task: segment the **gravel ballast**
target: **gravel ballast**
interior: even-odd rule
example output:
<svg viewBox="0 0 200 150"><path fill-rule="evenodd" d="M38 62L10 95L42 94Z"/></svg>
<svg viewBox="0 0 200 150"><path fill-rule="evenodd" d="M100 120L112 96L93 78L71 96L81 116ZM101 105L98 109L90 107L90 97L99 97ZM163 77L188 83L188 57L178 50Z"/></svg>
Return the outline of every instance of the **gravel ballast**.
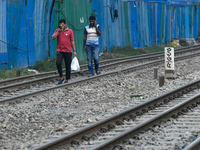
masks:
<svg viewBox="0 0 200 150"><path fill-rule="evenodd" d="M199 57L193 58L178 62L175 62L175 80L165 80L164 86L159 87L158 79L153 79L153 68L143 70L127 74L122 74L104 77L96 80L71 87L66 87L66 89L58 89L47 92L41 96L36 96L23 100L19 102L2 105L0 105L0 126L1 130L0 133L0 149L28 149L37 145L61 136L63 133L67 133L83 126L104 118L135 105L167 92L171 90L189 83L198 79L200 75L200 68ZM164 65L160 65L158 71L160 76L164 74Z"/></svg>

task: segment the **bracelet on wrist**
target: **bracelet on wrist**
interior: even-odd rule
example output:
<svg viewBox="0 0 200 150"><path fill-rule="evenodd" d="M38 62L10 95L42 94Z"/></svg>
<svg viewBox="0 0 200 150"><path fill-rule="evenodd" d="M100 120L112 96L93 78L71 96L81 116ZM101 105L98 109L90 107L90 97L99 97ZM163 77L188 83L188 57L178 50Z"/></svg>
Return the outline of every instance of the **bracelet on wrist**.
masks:
<svg viewBox="0 0 200 150"><path fill-rule="evenodd" d="M76 50L73 51L76 52Z"/></svg>

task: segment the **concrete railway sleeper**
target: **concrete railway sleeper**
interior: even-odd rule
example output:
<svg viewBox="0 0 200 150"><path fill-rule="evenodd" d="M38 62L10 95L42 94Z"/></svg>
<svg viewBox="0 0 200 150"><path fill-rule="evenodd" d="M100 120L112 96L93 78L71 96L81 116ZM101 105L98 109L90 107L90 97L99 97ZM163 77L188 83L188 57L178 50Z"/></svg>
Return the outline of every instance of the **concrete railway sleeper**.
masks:
<svg viewBox="0 0 200 150"><path fill-rule="evenodd" d="M16 83L15 87L16 86L22 84L26 85L24 84L30 85L31 83L44 82L49 81L53 83L54 83L57 78L58 80L58 75L57 71L49 71L51 72L46 72L37 74L19 77L4 80L0 81L0 88L3 86ZM159 52L155 53L147 54L137 56L133 56L129 57L114 59L102 61L100 61L101 69L107 68L108 69L115 65L124 64L129 62L136 63L143 63L148 61L160 59L164 58L163 52ZM175 56L179 56L184 54L184 55L192 53L199 51L200 46L199 45L195 45L195 46L181 48L175 50ZM72 77L82 76L86 74L87 74L87 65L82 65L81 67L81 71L72 72ZM65 72L65 70L62 71Z"/></svg>
<svg viewBox="0 0 200 150"><path fill-rule="evenodd" d="M23 82L19 84L23 86L16 89L15 88L19 86L13 86L11 85L0 88L1 95L0 96L0 103L6 103L8 102L22 100L23 98L27 98L27 97L36 95L41 94L47 91L59 88L65 88L68 86L75 85L90 81L95 80L99 78L111 75L123 73L126 74L135 71L144 69L147 68L145 67L150 68L154 66L157 67L157 65L162 64L164 64L164 60L163 59L161 60L156 60L141 64L136 65L129 67L124 68L124 66L118 70L114 71L109 71L105 73L103 73L97 76L95 76L88 78L79 78L67 84L56 85L54 84L49 84L47 81L47 84L43 84L31 87L30 85L26 85L29 83L25 83L26 86L25 87ZM196 57L200 55L200 52L196 52L198 53L193 53L189 55L179 56L175 58L175 61L184 60L189 58Z"/></svg>
<svg viewBox="0 0 200 150"><path fill-rule="evenodd" d="M152 68L141 70L137 64L137 66L124 68L116 71L110 71L111 74L106 73L101 76L96 76L75 82L58 87L45 87L42 91L38 92L42 88L36 87L34 89L30 88L24 96L23 90L19 89L17 93L12 93L15 95L9 95L9 89L7 99L0 104L1 122L1 128L0 135L1 141L0 145L6 149L18 149L31 148L43 143L49 142L49 140L59 138L65 134L71 133L82 127L86 127L88 123L97 122L94 120L92 121L86 120L94 115L97 120L101 120L101 118L105 118L119 112L132 106L140 105L140 103L164 93L165 92L188 83L199 78L199 72L197 72L200 68L197 62L199 62L199 57L193 57L198 54L194 54L193 56L184 56L183 61L177 62L176 64L175 80L166 80L164 87L159 88L157 82L159 81L153 78ZM159 114L162 110L166 110L168 104L172 103L174 98L180 98L176 101L181 101L180 96L185 97L196 92L187 93L198 88L198 84L195 88L189 88L162 101L143 108L129 115L123 117L113 123L108 124L109 127L103 125L101 131L105 134L107 138L110 137L109 132L105 133L106 129L115 129L118 133L131 125L129 122L136 116L136 123L138 118L149 119L149 116L153 116ZM155 61L152 65L159 66L159 74L163 74L163 60ZM91 145L99 135L97 134L92 135L85 134L84 139L86 140L91 136L94 141L89 141ZM87 149L90 148L87 143L83 144L81 143L80 147ZM145 89L146 95L143 91L142 93L136 91L136 88ZM131 98L134 90L134 96L140 97L142 99ZM123 129L117 127L124 123L126 123ZM74 139L75 143L80 143L80 139ZM62 130L58 127L61 125L66 128ZM149 87L153 92L146 91ZM108 108L112 111L106 112L107 108ZM179 55L179 59L175 59L176 61L182 58ZM75 116L75 118L71 118L70 116ZM196 116L192 118L199 119ZM18 141L18 139L22 139L23 141ZM128 73L129 68L132 70ZM191 71L195 71L191 75ZM100 90L96 90L99 86ZM163 107L160 111L159 107ZM63 122L64 118L67 122ZM69 123L66 119L70 119ZM75 148L70 146L67 148ZM133 70L138 70L137 73ZM190 57L193 59L186 59ZM143 93L142 97L139 95ZM63 110L66 113L62 113ZM79 120L76 119L78 116ZM9 143L6 144L7 140Z"/></svg>
<svg viewBox="0 0 200 150"><path fill-rule="evenodd" d="M136 150L147 149L151 150L158 149L167 149L171 150L178 149L190 150L192 149L197 150L199 147L200 127L199 129L200 118L194 122L192 121L188 121L188 118L192 119L199 116L200 110L199 112L200 104L200 95L199 93L183 101L179 104L165 111L160 114L153 117L141 123L137 126L130 128L122 133L117 135L111 139L109 139L104 142L100 143L100 144L90 148L90 150L106 149L123 150L121 149L132 150ZM186 119L182 119L183 116Z"/></svg>
<svg viewBox="0 0 200 150"><path fill-rule="evenodd" d="M174 134L176 134L176 140L180 139L179 135L183 135L187 129L191 130L191 133L196 133L192 139L195 140L200 134L200 130L198 127L200 120L197 116L199 115L200 94L200 80L198 80L157 97L144 102L138 105L118 113L119 114L114 115L90 125L77 130L57 139L48 142L44 144L34 148L31 150L52 149L72 150L79 149L87 150L110 149L116 150L129 149L133 149L142 148L137 145L138 142L142 143L143 141L142 135L145 135L146 139L151 135L151 139L156 139L159 137L154 137L152 133L156 134L161 131L165 130L166 138L162 141L156 144L152 144L149 141L145 143L149 148L149 142L152 149L160 147L164 145L169 148L176 146L176 142L170 144L169 140L173 139ZM196 118L195 122L191 122L183 118L188 118L192 119L193 117ZM188 146L186 145L193 141L190 141L181 146ZM191 137L185 136L186 139ZM174 133L174 130L179 132Z"/></svg>

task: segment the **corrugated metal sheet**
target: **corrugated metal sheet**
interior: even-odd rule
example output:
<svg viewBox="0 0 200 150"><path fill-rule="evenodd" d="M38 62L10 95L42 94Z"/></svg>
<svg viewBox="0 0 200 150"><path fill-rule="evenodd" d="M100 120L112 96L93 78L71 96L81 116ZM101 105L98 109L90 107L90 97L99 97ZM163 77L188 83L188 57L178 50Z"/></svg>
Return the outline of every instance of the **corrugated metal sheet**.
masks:
<svg viewBox="0 0 200 150"><path fill-rule="evenodd" d="M30 66L33 66L36 60L42 60L47 59L49 50L50 48L49 42L50 36L51 14L50 13L52 8L53 2L53 0L46 0L42 1L40 0L37 0L33 1L27 1L32 3L28 4L29 15L28 20L28 25L27 25L30 30L28 33L31 35L29 36L28 34L28 37L32 37L30 36L33 35L32 38L28 38L28 48L29 50L32 49L29 53L29 62ZM33 58L33 59L30 58L34 57ZM34 44L33 42L34 40Z"/></svg>
<svg viewBox="0 0 200 150"><path fill-rule="evenodd" d="M3 41L7 42L6 31L5 33L6 29L6 11L7 13L6 8L6 0L2 0L2 2L0 2L0 26L1 24L0 29L0 41L1 39L0 44L0 69L7 69L5 68L6 66L5 62L6 64L8 61L8 56L7 45L1 42Z"/></svg>
<svg viewBox="0 0 200 150"><path fill-rule="evenodd" d="M129 22L131 22L127 19L130 17L128 11L128 4L130 3L125 2L124 5L124 17L125 29L126 41L126 45L130 45L130 37L129 33L131 33L129 30Z"/></svg>
<svg viewBox="0 0 200 150"><path fill-rule="evenodd" d="M191 6L187 6L179 5L181 3L188 4L188 2L191 4L195 1L176 1L177 2L167 0L151 1L152 0L124 2L120 0L95 0L92 4L92 11L96 12L97 21L100 25L102 33L100 37L100 51L110 51L113 46L122 46L131 45L135 47L142 47L170 43L173 38L193 38L197 37L199 28L197 20L199 15L197 13L194 15L189 15L194 13L196 5ZM71 2L64 0L62 5L64 5L60 9L63 13L62 9L70 5L75 9L64 9L65 14L70 14L66 17L71 18L71 14L75 14L81 12L79 11L85 12L81 9L77 9L77 6L73 5ZM82 51L82 38L83 37L77 39L76 46L80 47L78 54L79 59L81 60L85 59L85 55L83 55ZM118 17L113 20L113 14L114 9L118 9ZM76 26L81 23L74 21L72 24ZM81 33L74 30L75 33L80 37ZM82 2L82 7L86 6ZM79 17L74 16L74 20ZM56 28L57 26L58 18L56 22ZM59 9L58 5L56 9ZM60 16L58 13L56 16ZM78 3L82 1L79 0ZM75 1L72 3L76 3Z"/></svg>
<svg viewBox="0 0 200 150"><path fill-rule="evenodd" d="M125 20L124 16L128 14L124 14L126 11L125 12L124 7L124 5L127 5L118 0L110 0L104 1L98 0L92 3L92 10L94 10L96 9L98 13L96 16L97 16L97 20L100 25L102 33L102 34L100 37L100 48L101 52L104 50L110 51L112 46L126 46L126 36L128 39L132 39L130 37L130 33L127 37L125 30L129 31L128 27L125 26L129 24L126 22L125 24ZM118 17L116 18L114 18L114 9L117 9L118 11ZM110 7L105 7L105 6L109 6ZM131 43L129 40L128 43ZM112 11L112 15L111 13Z"/></svg>
<svg viewBox="0 0 200 150"><path fill-rule="evenodd" d="M16 67L20 67L26 65L27 63L27 51L26 53L27 47L27 40L26 35L27 31L26 26L26 17L25 2L21 1L7 1L7 11L6 20L7 24L6 28L7 34L7 42L9 45L7 46L8 50L8 68Z"/></svg>
<svg viewBox="0 0 200 150"><path fill-rule="evenodd" d="M186 5L190 5L196 3L200 3L200 0L143 0L144 2L148 2L161 3L165 3L169 5L182 5L180 6ZM134 2L139 0L122 0L120 1L127 2Z"/></svg>
<svg viewBox="0 0 200 150"><path fill-rule="evenodd" d="M136 16L129 19L133 22L137 22L137 28L132 26L132 30L138 35L132 35L133 37L137 37L138 39L138 44L134 47L141 46L148 46L156 44L162 44L171 42L173 38L196 38L198 34L199 27L198 23L199 13L197 5L186 6L178 5L177 6L173 5L168 5L168 3L154 3L146 1L140 2L142 1L137 1L133 2L128 2L132 5L131 8L132 10L136 9L138 13L134 13L141 17L136 19ZM134 15L131 10L130 14ZM134 30L137 29L137 32ZM175 2L172 3L175 4Z"/></svg>
<svg viewBox="0 0 200 150"><path fill-rule="evenodd" d="M115 33L121 33L122 28L124 27L123 21L120 21L113 26L110 15L110 11L109 7L112 5L115 6L115 4L109 1L96 1L91 4L89 1L84 0L80 0L72 1L65 0L63 1L57 1L54 8L54 30L58 27L58 23L59 19L64 18L67 20L67 26L73 30L75 37L75 43L78 56L79 60L85 60L86 58L86 54L82 52L83 44L83 37L84 27L89 24L89 17L92 13L96 12L97 17L97 21L100 25L101 26L102 34L100 37L100 47L101 51L106 50L110 50L111 46L112 46L116 39L122 39L121 36ZM53 51L55 57L56 43L56 39L53 44L53 49L55 49L50 51ZM125 33L124 36L123 41L124 43L120 46L125 46L126 44ZM115 28L119 28L117 29L121 32L116 32ZM127 30L129 30L128 25L128 19L127 22ZM121 6L122 11L124 11L123 6ZM120 17L118 18L122 19L124 18ZM127 41L130 42L129 38ZM116 26L121 25L118 27ZM129 33L129 31L126 32Z"/></svg>
<svg viewBox="0 0 200 150"><path fill-rule="evenodd" d="M122 46L131 45L134 47L140 47L163 44L171 42L173 38L196 38L200 30L200 25L199 21L200 15L200 7L196 4L200 3L200 0L150 0L96 0L92 2L89 0L56 0L53 11L51 11L54 0L34 0L30 1L26 0L0 0L0 33L2 33L0 36L0 69L7 69L5 68L32 66L36 60L43 60L50 56L51 58L55 57L56 41L52 41L51 37L53 33L58 26L58 19L65 18L69 27L74 31L76 47L79 60L86 60L86 54L82 52L84 27L89 24L88 19L92 12L96 14L97 21L100 25L102 33L100 37L100 51L110 51L113 46ZM114 10L118 9L118 17L114 17Z"/></svg>
<svg viewBox="0 0 200 150"><path fill-rule="evenodd" d="M38 60L43 60L47 58L47 53L49 49L49 43L48 38L50 35L49 31L50 27L50 9L52 8L53 0L43 0L45 1L35 0L30 1L24 0L10 0L8 1L4 0L0 2L0 8L2 13L0 14L1 18L3 16L4 18L0 20L4 26L0 28L2 34L0 35L3 42L8 43L6 44L0 43L1 44L5 47L0 49L0 53L3 48L7 55L8 53L7 60L8 62L6 66L9 69L13 67L21 67L32 66ZM3 56L1 60L6 61L6 55L1 53L0 59ZM5 65L0 64L0 68L5 68Z"/></svg>
<svg viewBox="0 0 200 150"><path fill-rule="evenodd" d="M64 0L62 1L58 1L55 3L54 10L54 32L58 27L58 23L59 19L66 19L68 27L73 30L75 39L75 43L76 49L78 56L79 59L84 60L86 59L86 54L82 52L83 47L83 43L84 31L85 26L89 24L89 17L91 14L91 4L89 1L81 0L75 0L77 1L71 0ZM53 50L54 55L51 57L55 56L55 53L57 45L57 41L55 39L53 44L54 46L54 50L51 49L51 53Z"/></svg>

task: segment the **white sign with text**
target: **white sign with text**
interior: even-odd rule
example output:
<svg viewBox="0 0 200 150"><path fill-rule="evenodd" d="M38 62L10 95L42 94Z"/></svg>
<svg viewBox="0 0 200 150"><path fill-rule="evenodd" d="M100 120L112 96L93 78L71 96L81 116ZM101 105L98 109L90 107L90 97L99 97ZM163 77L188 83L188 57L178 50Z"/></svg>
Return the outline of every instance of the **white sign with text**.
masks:
<svg viewBox="0 0 200 150"><path fill-rule="evenodd" d="M174 48L172 47L165 47L165 70L174 70Z"/></svg>

